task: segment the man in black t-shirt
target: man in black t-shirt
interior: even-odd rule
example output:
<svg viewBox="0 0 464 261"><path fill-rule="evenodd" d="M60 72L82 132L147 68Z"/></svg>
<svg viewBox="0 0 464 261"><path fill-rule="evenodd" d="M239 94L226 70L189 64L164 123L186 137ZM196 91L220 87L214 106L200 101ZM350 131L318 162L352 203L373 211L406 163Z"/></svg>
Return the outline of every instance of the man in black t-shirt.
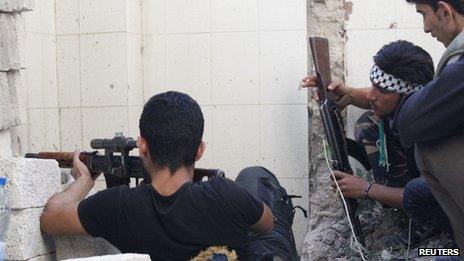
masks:
<svg viewBox="0 0 464 261"><path fill-rule="evenodd" d="M237 183L222 177L215 177L208 181L199 183L192 183L195 161L200 159L206 146L202 140L204 121L200 106L188 95L176 92L166 92L152 97L145 105L139 122L140 134L138 141L139 152L145 168L151 177L152 183L132 188L125 186L119 186L102 191L91 197L84 199L95 183L96 176L92 176L88 169L79 159L79 152L75 152L72 172L75 180L65 191L53 195L47 203L41 218L41 228L45 233L53 235L76 235L89 234L95 237L103 237L124 253L148 253L153 260L186 260L195 256L201 251L212 245L224 245L236 250L240 260L246 260L249 255L249 230L260 233L270 233L273 228L273 216L270 209L262 200L255 197Z"/></svg>

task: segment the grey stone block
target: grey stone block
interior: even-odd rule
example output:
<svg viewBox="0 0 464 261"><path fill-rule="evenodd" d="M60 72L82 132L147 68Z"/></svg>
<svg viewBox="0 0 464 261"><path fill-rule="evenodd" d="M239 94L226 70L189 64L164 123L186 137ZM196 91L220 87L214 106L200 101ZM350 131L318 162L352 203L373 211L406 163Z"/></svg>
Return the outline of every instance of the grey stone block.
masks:
<svg viewBox="0 0 464 261"><path fill-rule="evenodd" d="M99 256L85 258L67 259L67 261L149 261L151 260L149 255L143 254L121 254L117 255L113 255Z"/></svg>
<svg viewBox="0 0 464 261"><path fill-rule="evenodd" d="M25 119L25 106L19 102L18 91L22 91L23 85L20 79L21 75L20 75L19 71L12 71L8 72L0 72L0 130L6 129L14 126L18 126L22 121L21 119Z"/></svg>
<svg viewBox="0 0 464 261"><path fill-rule="evenodd" d="M7 260L25 260L40 256L41 255L45 255L53 252L55 248L54 242L52 238L46 235L41 233L40 228L40 221L39 221L43 208L30 208L32 209L18 210L11 210L11 217L9 227L6 234L6 242L7 246L6 253Z"/></svg>
<svg viewBox="0 0 464 261"><path fill-rule="evenodd" d="M43 207L50 197L54 194L61 191L61 172L56 161L52 160L26 159L24 158L0 158L0 176L7 177L7 189L9 190L11 198L11 209L22 209L34 207Z"/></svg>
<svg viewBox="0 0 464 261"><path fill-rule="evenodd" d="M0 12L17 12L32 11L34 8L34 1L32 0L0 0Z"/></svg>
<svg viewBox="0 0 464 261"><path fill-rule="evenodd" d="M105 240L101 238L94 238L90 236L65 236L61 237L55 237L56 247L56 251L57 259L60 260L74 258L78 258L114 254L120 254L120 251L115 247Z"/></svg>
<svg viewBox="0 0 464 261"><path fill-rule="evenodd" d="M21 61L23 58L23 54L21 48L21 43L24 39L24 21L22 15L19 13L0 13L0 47L0 71L4 71L17 70L21 69Z"/></svg>

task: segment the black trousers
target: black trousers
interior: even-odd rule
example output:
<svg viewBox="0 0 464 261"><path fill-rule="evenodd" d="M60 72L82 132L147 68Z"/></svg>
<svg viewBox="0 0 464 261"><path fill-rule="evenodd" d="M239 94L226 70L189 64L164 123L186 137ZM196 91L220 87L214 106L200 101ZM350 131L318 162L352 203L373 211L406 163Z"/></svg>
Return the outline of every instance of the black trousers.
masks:
<svg viewBox="0 0 464 261"><path fill-rule="evenodd" d="M294 236L292 230L292 226L294 214L293 205L285 190L280 184L274 174L262 167L249 167L240 172L235 181L253 195L262 200L269 206L274 216L274 227L272 232L265 235L254 233L250 233L249 238L250 260L273 260L274 257L279 257L283 260L299 260L295 245Z"/></svg>

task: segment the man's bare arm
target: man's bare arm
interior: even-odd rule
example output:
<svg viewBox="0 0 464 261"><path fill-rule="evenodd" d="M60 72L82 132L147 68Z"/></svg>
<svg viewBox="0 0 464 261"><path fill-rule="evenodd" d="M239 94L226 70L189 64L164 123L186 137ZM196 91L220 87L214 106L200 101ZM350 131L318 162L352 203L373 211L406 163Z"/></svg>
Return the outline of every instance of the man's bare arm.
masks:
<svg viewBox="0 0 464 261"><path fill-rule="evenodd" d="M95 186L95 181L86 166L79 159L79 152L75 153L73 163L74 167L72 171L75 178L75 181L66 189L62 192L54 194L48 201L45 206L44 210L40 219L41 228L43 232L52 235L78 235L87 234L79 220L77 207L79 203L89 192Z"/></svg>
<svg viewBox="0 0 464 261"><path fill-rule="evenodd" d="M369 182L363 178L338 171L334 171L334 175L336 176L338 184L342 192L345 197L354 198L364 198L364 190L369 187ZM402 201L402 197L404 188L397 188L385 186L380 184L374 183L368 191L368 197L372 199L395 208L399 209L403 208ZM335 182L331 186L336 187Z"/></svg>
<svg viewBox="0 0 464 261"><path fill-rule="evenodd" d="M360 108L367 109L371 109L371 106L367 98L367 94L371 87L355 88L351 87L344 84L338 81L334 81L327 87L329 91L333 92L340 96L347 95L350 97L350 104ZM313 98L315 101L319 101L319 98L317 94L317 90L316 86L317 82L317 76L307 76L301 80L301 87L306 88L311 88L313 94Z"/></svg>
<svg viewBox="0 0 464 261"><path fill-rule="evenodd" d="M372 199L378 201L382 203L398 209L402 209L403 207L403 202L402 197L404 190L404 188L400 188L390 187L383 185L375 183L374 183L369 191L368 196Z"/></svg>
<svg viewBox="0 0 464 261"><path fill-rule="evenodd" d="M253 232L262 233L266 234L271 232L273 228L274 222L274 218L272 213L269 207L263 202L263 213L259 221L252 225L250 228Z"/></svg>

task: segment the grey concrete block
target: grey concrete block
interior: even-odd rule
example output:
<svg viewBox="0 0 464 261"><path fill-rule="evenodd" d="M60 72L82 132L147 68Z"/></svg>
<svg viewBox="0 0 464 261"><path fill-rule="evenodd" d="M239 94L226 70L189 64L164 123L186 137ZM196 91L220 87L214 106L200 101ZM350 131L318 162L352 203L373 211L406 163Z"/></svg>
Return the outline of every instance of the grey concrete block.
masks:
<svg viewBox="0 0 464 261"><path fill-rule="evenodd" d="M20 123L19 116L19 110L16 106L18 102L14 86L10 86L9 83L7 73L0 72L0 129L6 129L19 124Z"/></svg>
<svg viewBox="0 0 464 261"><path fill-rule="evenodd" d="M34 8L34 1L32 0L0 0L0 12L17 12L32 11Z"/></svg>
<svg viewBox="0 0 464 261"><path fill-rule="evenodd" d="M101 238L94 238L90 236L65 236L61 237L55 237L56 247L56 251L57 259L60 260L74 258L89 257L94 256L114 254L120 254L120 251L115 247L105 240Z"/></svg>
<svg viewBox="0 0 464 261"><path fill-rule="evenodd" d="M4 71L17 70L21 69L21 62L24 56L21 47L21 43L24 39L24 21L22 15L19 13L0 13L0 47L0 71Z"/></svg>
<svg viewBox="0 0 464 261"><path fill-rule="evenodd" d="M12 155L11 137L11 133L9 129L5 129L7 130L0 130L0 157L11 157Z"/></svg>
<svg viewBox="0 0 464 261"><path fill-rule="evenodd" d="M11 198L11 209L22 209L34 207L43 207L49 198L54 194L61 191L61 172L56 161L52 160L45 160L18 158L0 158L0 176L7 177L7 189L9 190Z"/></svg>
<svg viewBox="0 0 464 261"><path fill-rule="evenodd" d="M22 91L22 82L20 79L20 75L19 71L11 71L9 72L0 72L0 130L6 129L14 126L18 126L26 116L25 115L25 106L20 103L18 96L18 91Z"/></svg>
<svg viewBox="0 0 464 261"><path fill-rule="evenodd" d="M41 255L45 255L53 252L55 248L54 241L51 237L41 233L40 228L40 223L39 219L42 212L43 208L30 208L32 209L18 210L11 210L11 217L9 227L6 234L6 242L7 246L6 253L7 260L25 260L40 256Z"/></svg>
<svg viewBox="0 0 464 261"><path fill-rule="evenodd" d="M85 258L67 259L67 261L149 261L151 260L149 255L143 254L121 254L117 255L112 255L98 256Z"/></svg>
<svg viewBox="0 0 464 261"><path fill-rule="evenodd" d="M56 254L54 253L50 253L52 254L41 255L30 259L27 261L55 261L57 260L56 258Z"/></svg>

